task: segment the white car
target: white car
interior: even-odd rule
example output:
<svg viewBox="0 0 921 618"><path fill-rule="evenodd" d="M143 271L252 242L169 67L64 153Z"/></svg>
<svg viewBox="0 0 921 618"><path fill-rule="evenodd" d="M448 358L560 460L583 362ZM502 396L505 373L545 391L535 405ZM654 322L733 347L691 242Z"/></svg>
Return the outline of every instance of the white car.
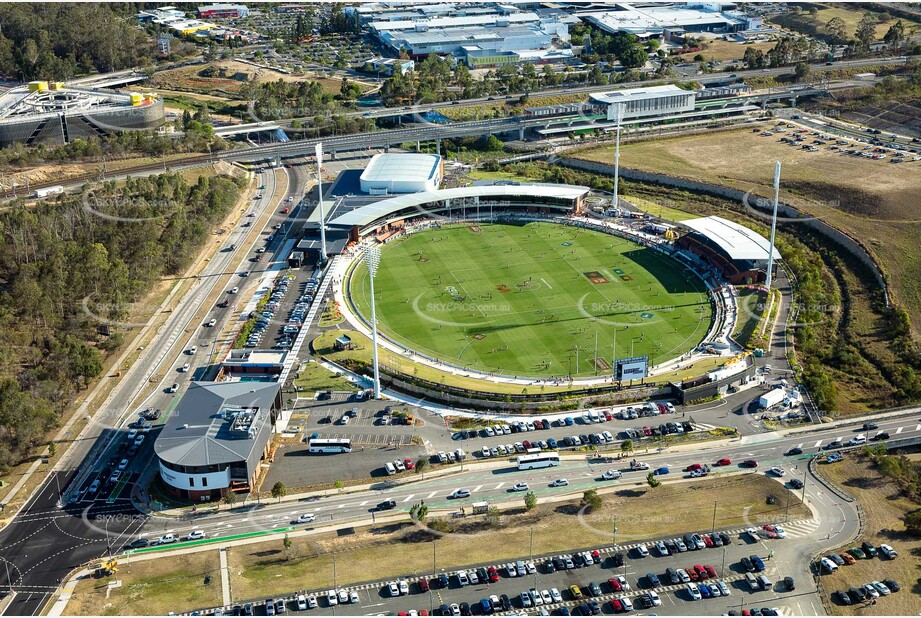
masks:
<svg viewBox="0 0 921 618"><path fill-rule="evenodd" d="M454 491L449 497L453 499L458 499L467 498L471 496L471 491L466 488L462 488Z"/></svg>
<svg viewBox="0 0 921 618"><path fill-rule="evenodd" d="M701 600L702 596L698 587L696 583L690 582L686 584L686 590L688 594L693 601Z"/></svg>
<svg viewBox="0 0 921 618"><path fill-rule="evenodd" d="M623 596L619 598L625 612L633 611L633 606L632 602L628 596Z"/></svg>
<svg viewBox="0 0 921 618"><path fill-rule="evenodd" d="M650 590L646 593L653 607L657 607L661 605L661 600L658 594L654 590Z"/></svg>
<svg viewBox="0 0 921 618"><path fill-rule="evenodd" d="M181 371L182 372L188 372L190 369L190 363L186 363L182 366Z"/></svg>
<svg viewBox="0 0 921 618"><path fill-rule="evenodd" d="M195 530L188 534L185 540L191 541L196 540L205 539L205 532L202 530Z"/></svg>
<svg viewBox="0 0 921 618"><path fill-rule="evenodd" d="M570 484L569 483L568 479L562 478L554 481L549 484L550 487L558 487L567 486Z"/></svg>
<svg viewBox="0 0 921 618"><path fill-rule="evenodd" d="M119 464L118 466L118 470L123 471L126 469L129 464L129 460L127 459L122 459Z"/></svg>
<svg viewBox="0 0 921 618"><path fill-rule="evenodd" d="M517 483L512 487L511 487L509 491L514 492L529 491L529 483L521 483Z"/></svg>
<svg viewBox="0 0 921 618"><path fill-rule="evenodd" d="M231 294L237 294L239 291L239 287L234 287L228 292Z"/></svg>
<svg viewBox="0 0 921 618"><path fill-rule="evenodd" d="M338 600L340 604L344 604L348 602L349 598L348 590L344 589L340 589L338 592Z"/></svg>
<svg viewBox="0 0 921 618"><path fill-rule="evenodd" d="M329 590L327 593L327 602L330 607L338 605L338 596L336 590Z"/></svg>
<svg viewBox="0 0 921 618"><path fill-rule="evenodd" d="M195 355L197 351L197 346L193 346L188 350L188 354L191 355Z"/></svg>
<svg viewBox="0 0 921 618"><path fill-rule="evenodd" d="M618 470L612 470L605 471L602 475L603 480L613 480L618 479L622 477L622 473Z"/></svg>
<svg viewBox="0 0 921 618"><path fill-rule="evenodd" d="M209 320L207 324L207 327L214 327L216 324L216 319L213 318Z"/></svg>
<svg viewBox="0 0 921 618"><path fill-rule="evenodd" d="M867 439L863 433L853 437L849 440L848 444L853 446L860 445L866 443Z"/></svg>
<svg viewBox="0 0 921 618"><path fill-rule="evenodd" d="M299 593L296 597L295 602L297 611L304 611L308 609L307 601L305 595Z"/></svg>
<svg viewBox="0 0 921 618"><path fill-rule="evenodd" d="M296 523L307 523L314 522L317 517L313 514L302 514L296 518Z"/></svg>
<svg viewBox="0 0 921 618"><path fill-rule="evenodd" d="M690 583L690 578L687 572L683 569L679 568L676 572L679 578L682 583Z"/></svg>
<svg viewBox="0 0 921 618"><path fill-rule="evenodd" d="M316 595L308 595L306 599L308 609L318 608L318 601Z"/></svg>
<svg viewBox="0 0 921 618"><path fill-rule="evenodd" d="M768 469L769 473L779 477L782 477L786 475L786 472L784 468L777 466L775 466Z"/></svg>
<svg viewBox="0 0 921 618"><path fill-rule="evenodd" d="M173 543L177 541L177 539L173 533L169 533L162 536L155 541L155 545L162 545L169 544Z"/></svg>
<svg viewBox="0 0 921 618"><path fill-rule="evenodd" d="M452 615L456 616L460 616L461 614L460 608L458 604L457 603L453 603L450 607Z"/></svg>
<svg viewBox="0 0 921 618"><path fill-rule="evenodd" d="M540 591L540 596L544 604L552 604L553 600L552 596L549 590L544 589Z"/></svg>
<svg viewBox="0 0 921 618"><path fill-rule="evenodd" d="M536 589L532 588L529 593L535 606L541 606L545 603L540 593Z"/></svg>
<svg viewBox="0 0 921 618"><path fill-rule="evenodd" d="M636 547L636 549L637 553L642 557L648 557L649 553L648 549L645 544L642 544Z"/></svg>
<svg viewBox="0 0 921 618"><path fill-rule="evenodd" d="M631 587L624 576L616 576L616 580L620 583L622 590L626 591L630 591Z"/></svg>
<svg viewBox="0 0 921 618"><path fill-rule="evenodd" d="M551 588L549 592L550 592L551 598L554 603L562 602L562 597L560 591L556 588Z"/></svg>
<svg viewBox="0 0 921 618"><path fill-rule="evenodd" d="M360 602L359 594L354 590L349 592L349 603L352 604L356 604Z"/></svg>
<svg viewBox="0 0 921 618"><path fill-rule="evenodd" d="M395 597L400 596L399 586L398 586L397 582L391 582L388 584L389 594L391 597Z"/></svg>

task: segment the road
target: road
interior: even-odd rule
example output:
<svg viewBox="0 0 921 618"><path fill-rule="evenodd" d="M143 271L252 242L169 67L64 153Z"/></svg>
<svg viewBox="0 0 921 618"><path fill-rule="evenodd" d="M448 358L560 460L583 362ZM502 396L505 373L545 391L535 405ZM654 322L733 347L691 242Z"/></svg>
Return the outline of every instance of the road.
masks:
<svg viewBox="0 0 921 618"><path fill-rule="evenodd" d="M58 464L56 473L50 476L9 525L0 532L0 559L7 568L0 570L0 589L9 586L17 593L5 615L31 615L40 610L59 578L63 577L75 566L105 554L108 538L113 547L143 524L130 502L130 484L152 468L142 463L149 461L157 429L153 429L119 482L112 484L106 483L113 464L123 457L116 449L125 432L117 430L134 418L133 411L149 406L162 408L165 412L158 423L163 423L186 385L210 360L205 352L189 358L195 367L187 373L174 372L175 360L182 357L182 350L201 342L202 325L193 321L208 297L229 272L236 270L258 236L252 227L236 226L222 242L223 250L217 252L200 271L182 297L176 300L169 317L158 329L154 342L147 346L96 410L90 422ZM265 176L262 198L248 207L257 215L267 207L274 190L274 174ZM97 478L102 486L94 502L84 501L88 488ZM144 402L139 399L153 382L157 385L153 395ZM166 393L164 389L175 381L181 384L179 394ZM229 309L211 314L218 319L225 320ZM58 507L62 492L66 508Z"/></svg>

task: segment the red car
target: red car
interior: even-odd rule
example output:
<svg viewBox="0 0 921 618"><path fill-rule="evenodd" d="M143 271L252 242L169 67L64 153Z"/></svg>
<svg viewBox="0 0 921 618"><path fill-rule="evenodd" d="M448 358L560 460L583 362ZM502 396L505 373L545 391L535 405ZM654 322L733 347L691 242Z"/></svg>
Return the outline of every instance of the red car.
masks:
<svg viewBox="0 0 921 618"><path fill-rule="evenodd" d="M694 565L693 569L697 572L700 580L705 580L709 578L709 574L703 565Z"/></svg>
<svg viewBox="0 0 921 618"><path fill-rule="evenodd" d="M620 600L616 599L611 599L611 605L612 611L616 613L620 613L624 611L624 607Z"/></svg>
<svg viewBox="0 0 921 618"><path fill-rule="evenodd" d="M498 581L500 577L498 571L495 566L490 566L487 570L489 580L493 583Z"/></svg>
<svg viewBox="0 0 921 618"><path fill-rule="evenodd" d="M685 468L685 471L690 471L699 470L703 468L702 464L698 463L694 463Z"/></svg>
<svg viewBox="0 0 921 618"><path fill-rule="evenodd" d="M695 582L699 580L699 575L697 571L693 567L686 570L686 572L690 579L690 580Z"/></svg>
<svg viewBox="0 0 921 618"><path fill-rule="evenodd" d="M610 411L604 411L603 413L606 421L611 421L613 420L613 416Z"/></svg>
<svg viewBox="0 0 921 618"><path fill-rule="evenodd" d="M525 449L529 449L532 448L532 444L530 441L526 440L525 439L522 443L522 445Z"/></svg>
<svg viewBox="0 0 921 618"><path fill-rule="evenodd" d="M704 543L707 548L710 548L714 547L714 543L712 539L709 535L705 534L704 533L701 537Z"/></svg>
<svg viewBox="0 0 921 618"><path fill-rule="evenodd" d="M713 566L709 565L705 565L704 568L705 568L708 575L712 578L716 578L717 574Z"/></svg>
<svg viewBox="0 0 921 618"><path fill-rule="evenodd" d="M651 436L652 434L651 428L648 426L643 426L642 430L646 436Z"/></svg>
<svg viewBox="0 0 921 618"><path fill-rule="evenodd" d="M415 464L411 458L408 458L404 459L404 464L407 470L412 470L415 468Z"/></svg>
<svg viewBox="0 0 921 618"><path fill-rule="evenodd" d="M730 458L721 458L714 464L717 466L726 466L731 464L731 462Z"/></svg>
<svg viewBox="0 0 921 618"><path fill-rule="evenodd" d="M750 459L742 462L742 467L753 468L757 468L758 464L756 460Z"/></svg>
<svg viewBox="0 0 921 618"><path fill-rule="evenodd" d="M290 210L288 207L285 207L282 211L283 214L288 214Z"/></svg>
<svg viewBox="0 0 921 618"><path fill-rule="evenodd" d="M600 557L601 555L599 550L594 550L590 553L593 559L596 563L600 563Z"/></svg>
<svg viewBox="0 0 921 618"><path fill-rule="evenodd" d="M607 581L613 592L622 592L622 586L616 578L612 578Z"/></svg>
<svg viewBox="0 0 921 618"><path fill-rule="evenodd" d="M657 403L656 405L661 415L662 414L666 414L668 413L668 409L665 405L661 403Z"/></svg>
<svg viewBox="0 0 921 618"><path fill-rule="evenodd" d="M535 430L543 430L544 428L543 423L539 420L535 420L534 422Z"/></svg>
<svg viewBox="0 0 921 618"><path fill-rule="evenodd" d="M422 593L423 592L428 592L430 587L428 582L427 579L423 578L418 581L418 585Z"/></svg>

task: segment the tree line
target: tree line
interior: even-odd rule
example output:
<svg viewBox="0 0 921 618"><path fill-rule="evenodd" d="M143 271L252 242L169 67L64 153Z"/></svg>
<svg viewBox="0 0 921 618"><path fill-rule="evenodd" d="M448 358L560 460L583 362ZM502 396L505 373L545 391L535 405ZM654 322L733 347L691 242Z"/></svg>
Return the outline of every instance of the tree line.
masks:
<svg viewBox="0 0 921 618"><path fill-rule="evenodd" d="M38 3L0 3L0 74L24 81L39 79L65 80L80 74L96 71L105 72L143 65L154 56L155 49L152 41L133 24L135 14L141 5L132 3Z"/></svg>
<svg viewBox="0 0 921 618"><path fill-rule="evenodd" d="M225 176L202 176L190 184L178 172L128 180L121 188L106 182L85 205L85 195L63 196L28 207L21 199L0 215L0 336L3 361L0 365L0 471L17 464L58 422L62 413L80 390L101 374L105 358L123 343L121 329L106 326L106 320L125 321L129 304L148 292L161 277L181 273L218 224L235 205L246 181ZM119 221L97 215L92 210L133 220Z"/></svg>

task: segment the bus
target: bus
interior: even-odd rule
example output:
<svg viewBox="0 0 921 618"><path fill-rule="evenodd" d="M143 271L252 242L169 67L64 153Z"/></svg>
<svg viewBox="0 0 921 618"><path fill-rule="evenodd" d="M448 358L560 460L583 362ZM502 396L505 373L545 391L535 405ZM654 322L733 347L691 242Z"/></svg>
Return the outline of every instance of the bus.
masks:
<svg viewBox="0 0 921 618"><path fill-rule="evenodd" d="M544 452L542 453L524 455L517 458L518 470L525 470L539 468L560 466L560 460L558 452Z"/></svg>
<svg viewBox="0 0 921 618"><path fill-rule="evenodd" d="M327 439L315 438L310 440L308 449L308 453L319 453L324 454L343 453L347 453L351 452L352 448L351 440L346 438L334 438Z"/></svg>

